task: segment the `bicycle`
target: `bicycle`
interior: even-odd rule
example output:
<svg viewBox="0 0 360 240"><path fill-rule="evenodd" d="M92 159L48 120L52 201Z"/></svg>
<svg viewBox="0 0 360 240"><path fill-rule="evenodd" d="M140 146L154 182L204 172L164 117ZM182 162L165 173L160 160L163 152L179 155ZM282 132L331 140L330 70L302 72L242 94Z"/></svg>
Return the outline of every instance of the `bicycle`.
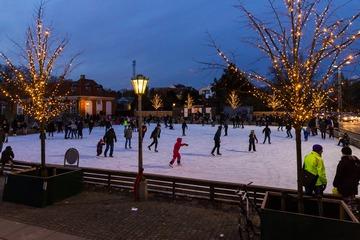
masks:
<svg viewBox="0 0 360 240"><path fill-rule="evenodd" d="M242 185L240 189L235 192L239 196L239 200L240 215L238 219L238 228L240 239L254 239L254 238L258 239L260 236L260 210L253 199L250 199L248 194L247 187L254 182L249 182L248 184Z"/></svg>

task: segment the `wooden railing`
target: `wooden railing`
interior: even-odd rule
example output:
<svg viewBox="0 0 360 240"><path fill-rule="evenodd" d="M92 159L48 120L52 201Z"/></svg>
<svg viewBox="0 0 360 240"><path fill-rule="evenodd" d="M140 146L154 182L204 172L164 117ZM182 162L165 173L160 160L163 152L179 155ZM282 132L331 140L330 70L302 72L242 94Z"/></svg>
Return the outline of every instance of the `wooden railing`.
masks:
<svg viewBox="0 0 360 240"><path fill-rule="evenodd" d="M260 207L267 191L290 194L296 194L295 190L262 186L236 183L223 182L199 179L188 178L160 175L147 173L143 175L147 178L148 193L163 194L175 198L179 196L184 197L209 200L214 203L216 202L237 203L239 202L239 198L236 192L247 190L249 197ZM84 176L83 174L84 183L86 184L102 186L109 189L115 188L132 191L136 176L136 173L132 172L89 168L82 168ZM33 167L39 167L39 164L20 161L15 161L13 167L13 171L22 170ZM11 171L9 164L5 165L5 172ZM329 194L325 194L326 197L333 198L337 198L333 195ZM47 166L60 166L58 165L49 165Z"/></svg>

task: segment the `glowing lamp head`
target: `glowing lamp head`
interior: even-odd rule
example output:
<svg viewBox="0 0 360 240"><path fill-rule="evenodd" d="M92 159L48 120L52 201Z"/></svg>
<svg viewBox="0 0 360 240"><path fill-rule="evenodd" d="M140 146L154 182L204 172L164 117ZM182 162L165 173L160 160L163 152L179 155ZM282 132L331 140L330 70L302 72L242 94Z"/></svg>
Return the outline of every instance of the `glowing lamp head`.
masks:
<svg viewBox="0 0 360 240"><path fill-rule="evenodd" d="M149 79L144 76L140 74L135 77L131 79L131 82L133 86L135 94L140 95L144 94L145 90L146 90L147 84L149 80Z"/></svg>

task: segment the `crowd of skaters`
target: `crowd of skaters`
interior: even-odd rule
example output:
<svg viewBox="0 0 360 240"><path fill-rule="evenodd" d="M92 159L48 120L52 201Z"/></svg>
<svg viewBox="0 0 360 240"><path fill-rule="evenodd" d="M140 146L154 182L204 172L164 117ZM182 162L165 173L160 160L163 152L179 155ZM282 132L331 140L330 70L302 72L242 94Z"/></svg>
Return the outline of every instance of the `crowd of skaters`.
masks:
<svg viewBox="0 0 360 240"><path fill-rule="evenodd" d="M186 136L188 127L186 124L194 122L203 124L219 125L214 135L214 146L210 155L223 155L220 151L221 137L228 135L228 128L229 122L232 122L234 128L244 128L244 121L250 121L240 115L230 116L224 116L210 118L206 116L194 117L188 119L184 118L175 118L167 116L161 118L157 117L146 117L142 126L142 138L144 139L148 126L152 123L156 123L149 137L152 141L148 146L149 151L154 147L154 152L158 152L159 139L161 135L161 124L163 123L166 129L174 130L174 123L181 123L181 131L178 135ZM95 125L105 128L104 136L98 142L96 148L96 153L99 157L103 152L103 148L105 145L104 157L113 157L114 149L114 144L118 141L115 131L112 127L112 119L108 118L100 118L89 116L83 118L79 117L69 118L60 118L50 122L46 127L48 137L53 137L55 132L64 134L64 139L79 139L83 138L83 130L86 123L90 135ZM264 136L263 144L267 142L271 145L271 131L268 125L273 125L277 123L277 131L282 131L286 130L286 137L292 138L292 124L289 117L285 115L264 116L254 118L255 126L264 127L261 132ZM303 128L304 140L307 141L310 136L316 136L320 133L323 140L328 132L329 138L334 138L334 128L335 126L333 117L313 117ZM3 143L8 142L8 136L11 130L13 135L19 134L20 130L22 134L27 134L28 125L24 121L14 120L11 124L4 118L0 131L1 152ZM118 120L118 123L125 125L123 134L125 141L125 149L132 149L131 142L133 132L138 130L138 121L133 118L125 117ZM189 144L182 142L182 138L178 137L175 142L172 157L168 166L173 167L175 160L179 166L181 162L180 148ZM1 172L6 162L11 162L14 156L11 147L7 146L1 159L2 165ZM249 151L256 151L256 145L259 141L254 130L250 130L249 135ZM349 147L349 137L345 134L339 138L338 146ZM313 194L318 194L320 188L322 193L326 186L322 186L316 189ZM37 130L38 127L35 121L31 128ZM314 147L313 151L319 151L319 147ZM334 182L334 187L340 184ZM343 150L348 154L350 150ZM311 190L307 189L308 194ZM224 130L224 135L221 134Z"/></svg>

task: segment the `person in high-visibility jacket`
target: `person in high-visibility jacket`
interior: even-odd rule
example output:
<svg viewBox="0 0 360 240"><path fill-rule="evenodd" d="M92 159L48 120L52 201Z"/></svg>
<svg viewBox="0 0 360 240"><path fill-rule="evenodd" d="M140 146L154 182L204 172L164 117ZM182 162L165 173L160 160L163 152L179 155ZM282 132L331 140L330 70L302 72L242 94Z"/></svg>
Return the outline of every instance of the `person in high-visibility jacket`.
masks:
<svg viewBox="0 0 360 240"><path fill-rule="evenodd" d="M316 176L318 176L316 181L315 186L305 186L305 191L307 195L312 195L314 191L316 196L321 196L326 187L327 183L324 161L322 157L323 148L321 145L315 144L313 147L311 152L305 156L304 163L304 170Z"/></svg>

